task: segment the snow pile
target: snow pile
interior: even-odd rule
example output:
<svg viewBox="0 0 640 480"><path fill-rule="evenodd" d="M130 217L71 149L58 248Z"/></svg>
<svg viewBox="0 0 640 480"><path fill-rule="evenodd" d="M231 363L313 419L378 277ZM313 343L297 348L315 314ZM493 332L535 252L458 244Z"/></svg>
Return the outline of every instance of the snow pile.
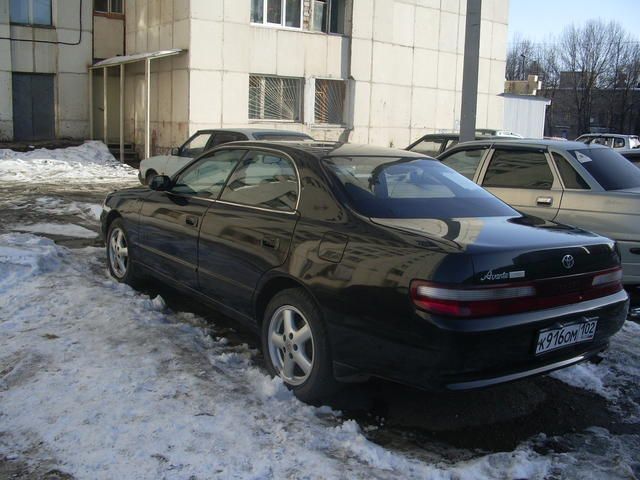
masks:
<svg viewBox="0 0 640 480"><path fill-rule="evenodd" d="M67 182L80 183L109 182L127 180L133 181L137 180L137 170L118 162L111 154L104 143L97 141L87 141L83 145L54 150L38 149L28 152L17 152L12 150L0 149L0 181L7 182L21 182L54 183Z"/></svg>
<svg viewBox="0 0 640 480"><path fill-rule="evenodd" d="M52 459L58 469L80 478L428 478L432 479L545 478L557 459L539 455L526 445L511 453L483 456L469 462L435 464L386 449L367 440L355 421L343 421L337 412L300 403L277 379L272 379L254 364L256 351L211 337L209 327L194 315L168 312L162 299L151 299L106 276L102 249L68 250L42 238L24 234L0 234L0 419L0 455L37 462Z"/></svg>
<svg viewBox="0 0 640 480"><path fill-rule="evenodd" d="M71 224L49 223L35 223L37 224L21 225L15 225L7 227L11 230L21 232L29 232L61 236L80 238L94 238L98 236L97 232L88 229L79 225Z"/></svg>

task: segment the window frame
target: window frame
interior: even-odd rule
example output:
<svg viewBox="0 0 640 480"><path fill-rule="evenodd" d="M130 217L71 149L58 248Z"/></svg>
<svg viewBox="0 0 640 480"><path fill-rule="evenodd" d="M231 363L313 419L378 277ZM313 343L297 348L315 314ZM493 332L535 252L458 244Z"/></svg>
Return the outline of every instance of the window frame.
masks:
<svg viewBox="0 0 640 480"><path fill-rule="evenodd" d="M253 17L252 6L250 13L250 24L254 26L260 26L270 28L275 28L292 30L297 31L303 30L304 22L304 0L297 0L300 4L300 26L296 27L286 26L286 4L287 0L281 0L281 19L280 23L267 22L267 5L269 0L262 0L263 4L263 15L262 22L258 22L251 19Z"/></svg>
<svg viewBox="0 0 640 480"><path fill-rule="evenodd" d="M247 152L237 164L228 177L215 202L220 204L251 209L266 212L283 214L288 215L297 215L299 211L299 207L302 194L302 187L300 171L298 165L292 156L280 150L266 147L233 146L222 149L225 150L246 150ZM295 208L292 210L280 210L271 208L228 201L221 198L226 188L229 181L233 176L243 160L248 156L257 153L269 153L287 159L293 166L297 181L297 196Z"/></svg>
<svg viewBox="0 0 640 480"><path fill-rule="evenodd" d="M540 147L531 147L512 145L493 145L488 153L484 158L483 164L480 170L476 183L483 188L488 189L528 190L543 191L551 191L563 188L555 168L553 160L549 155L547 149ZM511 187L501 186L485 186L484 184L487 172L496 153L503 150L518 151L525 153L538 153L542 154L546 161L547 165L552 177L552 183L550 188Z"/></svg>
<svg viewBox="0 0 640 480"><path fill-rule="evenodd" d="M171 187L167 192L173 195L199 199L213 202L217 201L232 175L239 164L249 152L249 148L235 147L233 148L220 148L202 155L186 165L173 175ZM222 186L216 196L203 196L199 194L191 194L183 192L176 192L172 190L176 185L179 178L188 173L192 170L198 167L199 164L221 153L232 150L240 150L246 152L241 156L240 156L233 167L230 171Z"/></svg>
<svg viewBox="0 0 640 480"><path fill-rule="evenodd" d="M93 14L97 16L103 16L113 18L124 18L125 14L125 0L121 0L122 10L121 12L114 12L112 6L112 2L115 0L107 0L107 11L99 10L95 9L95 0L93 3Z"/></svg>
<svg viewBox="0 0 640 480"><path fill-rule="evenodd" d="M33 0L21 0L28 2L28 23L14 21L11 17L12 10L11 7L11 1L9 1L9 17L10 25L25 26L29 27L42 28L55 28L54 22L53 9L53 0L49 0L49 7L50 23L34 23L34 13Z"/></svg>
<svg viewBox="0 0 640 480"><path fill-rule="evenodd" d="M277 75L259 74L255 74L249 73L248 112L248 121L251 123L289 123L300 124L304 123L305 78L301 77L281 76ZM285 80L288 79L297 81L299 84L299 94L297 100L297 114L295 119L284 119L280 118L276 119L268 118L253 118L250 116L251 98L251 77L256 77L261 79L261 90L260 94L261 100L261 108L264 116L264 108L266 96L266 90L265 83L267 78L273 78L281 80Z"/></svg>

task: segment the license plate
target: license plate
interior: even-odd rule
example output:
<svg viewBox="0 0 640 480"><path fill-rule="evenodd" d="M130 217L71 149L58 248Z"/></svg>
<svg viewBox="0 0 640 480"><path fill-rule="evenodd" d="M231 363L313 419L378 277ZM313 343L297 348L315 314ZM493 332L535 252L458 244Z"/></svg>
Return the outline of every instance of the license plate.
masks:
<svg viewBox="0 0 640 480"><path fill-rule="evenodd" d="M578 343L593 340L597 326L597 320L588 320L590 321L575 323L559 328L543 330L539 332L537 341L535 354L537 355L561 348Z"/></svg>

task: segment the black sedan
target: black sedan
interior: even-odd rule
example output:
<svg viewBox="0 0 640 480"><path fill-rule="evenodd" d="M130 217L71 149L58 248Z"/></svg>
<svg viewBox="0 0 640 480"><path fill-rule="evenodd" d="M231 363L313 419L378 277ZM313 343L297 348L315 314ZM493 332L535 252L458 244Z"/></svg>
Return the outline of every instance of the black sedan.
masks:
<svg viewBox="0 0 640 480"><path fill-rule="evenodd" d="M621 328L628 310L628 298L621 284L620 261L615 242L594 234L523 215L438 161L407 151L343 144L256 142L237 142L209 151L172 177L159 176L147 187L122 190L107 196L101 222L106 239L109 270L118 281L134 283L147 274L177 287L259 332L268 370L278 376L303 400L314 401L330 393L342 381L362 381L375 376L429 389L471 389L519 379L575 364L606 349L610 337Z"/></svg>

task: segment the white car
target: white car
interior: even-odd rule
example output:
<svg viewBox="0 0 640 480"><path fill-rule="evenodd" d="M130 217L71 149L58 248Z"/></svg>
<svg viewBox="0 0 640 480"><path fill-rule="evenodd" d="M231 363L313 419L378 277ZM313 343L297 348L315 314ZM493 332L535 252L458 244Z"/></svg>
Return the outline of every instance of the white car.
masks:
<svg viewBox="0 0 640 480"><path fill-rule="evenodd" d="M628 135L620 134L605 133L601 134L584 134L577 138L576 141L588 144L597 144L607 146L614 149L633 149L640 148L640 138L635 135Z"/></svg>
<svg viewBox="0 0 640 480"><path fill-rule="evenodd" d="M234 129L202 130L198 131L179 148L172 148L170 154L151 157L140 162L139 171L140 182L148 185L153 178L158 175L172 176L179 170L203 152L225 143L249 140L290 141L313 141L313 138L306 134L300 132L281 130L272 130L248 128L244 129Z"/></svg>

